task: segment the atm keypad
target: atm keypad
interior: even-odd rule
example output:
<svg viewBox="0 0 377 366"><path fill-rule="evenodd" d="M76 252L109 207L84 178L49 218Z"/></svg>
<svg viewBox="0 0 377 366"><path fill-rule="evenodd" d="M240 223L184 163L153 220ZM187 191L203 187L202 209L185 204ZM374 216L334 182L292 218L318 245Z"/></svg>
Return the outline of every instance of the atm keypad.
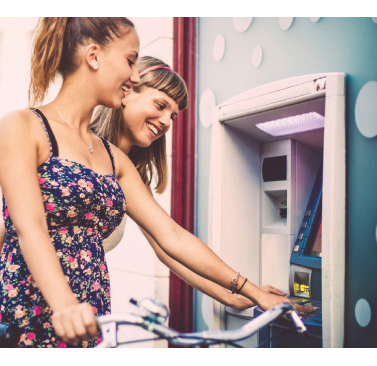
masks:
<svg viewBox="0 0 377 366"><path fill-rule="evenodd" d="M322 319L321 314L322 316L321 302L315 301L308 299L299 300L295 299L294 302L303 306L318 307L317 311L311 313L299 312L298 315L299 315L301 319L307 319L316 316L313 320L319 322L321 322Z"/></svg>

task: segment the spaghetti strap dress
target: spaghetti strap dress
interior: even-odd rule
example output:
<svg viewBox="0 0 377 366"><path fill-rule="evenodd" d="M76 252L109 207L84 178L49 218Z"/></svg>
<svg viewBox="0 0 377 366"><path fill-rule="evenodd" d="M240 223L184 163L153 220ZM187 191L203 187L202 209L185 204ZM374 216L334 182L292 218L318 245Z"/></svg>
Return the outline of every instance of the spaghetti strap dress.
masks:
<svg viewBox="0 0 377 366"><path fill-rule="evenodd" d="M121 222L126 209L126 202L123 192L115 175L114 158L109 144L105 139L101 138L109 154L113 168L113 174L101 175L79 163L59 158L57 142L46 118L38 109L31 110L38 116L50 142L51 155L48 160L38 167L39 184L44 204L50 238L60 262L66 278L78 301L91 303L95 316L110 314L110 288L109 275L103 247L103 240L108 237ZM17 324L23 331L17 347L71 347L56 336L51 321L52 311L35 282L28 269L20 249L18 237L3 196L3 218L5 222L5 243L0 256L0 322ZM77 347L92 347L101 342L100 338L80 343Z"/></svg>

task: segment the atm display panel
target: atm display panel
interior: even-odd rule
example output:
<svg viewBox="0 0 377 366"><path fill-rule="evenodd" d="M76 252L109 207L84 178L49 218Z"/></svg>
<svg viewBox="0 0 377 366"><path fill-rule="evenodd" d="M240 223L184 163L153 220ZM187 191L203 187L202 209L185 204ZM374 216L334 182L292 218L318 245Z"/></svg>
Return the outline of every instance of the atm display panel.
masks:
<svg viewBox="0 0 377 366"><path fill-rule="evenodd" d="M291 256L290 263L298 265L308 267L308 268L321 269L322 245L322 164L319 169L307 207L303 218Z"/></svg>
<svg viewBox="0 0 377 366"><path fill-rule="evenodd" d="M321 289L322 283L321 275L322 255L322 164L318 172L308 204L304 215L290 259L291 265L289 283L290 291L290 295L296 297L305 298L320 302L322 299L322 293Z"/></svg>

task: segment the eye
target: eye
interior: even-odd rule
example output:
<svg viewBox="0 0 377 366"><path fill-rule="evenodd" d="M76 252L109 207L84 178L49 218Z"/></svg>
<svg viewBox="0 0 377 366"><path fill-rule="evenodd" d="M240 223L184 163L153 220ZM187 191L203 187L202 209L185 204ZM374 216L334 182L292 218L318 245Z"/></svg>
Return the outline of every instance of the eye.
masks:
<svg viewBox="0 0 377 366"><path fill-rule="evenodd" d="M164 104L157 102L156 103L157 109L161 110L160 111L164 110L166 106Z"/></svg>
<svg viewBox="0 0 377 366"><path fill-rule="evenodd" d="M130 67L131 67L134 65L134 61L133 63L130 59L127 59L128 62Z"/></svg>

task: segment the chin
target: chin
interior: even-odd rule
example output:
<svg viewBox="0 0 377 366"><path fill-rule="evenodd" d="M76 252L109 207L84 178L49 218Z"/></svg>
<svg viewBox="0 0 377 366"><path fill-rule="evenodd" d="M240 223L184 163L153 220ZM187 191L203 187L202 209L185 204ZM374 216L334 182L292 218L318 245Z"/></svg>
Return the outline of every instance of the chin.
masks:
<svg viewBox="0 0 377 366"><path fill-rule="evenodd" d="M112 107L109 108L117 109L121 107L121 100L119 100L119 101L114 103Z"/></svg>
<svg viewBox="0 0 377 366"><path fill-rule="evenodd" d="M100 104L108 108L116 109L120 108L121 104L121 99L119 100L111 100L111 101L109 100L105 101L102 103Z"/></svg>
<svg viewBox="0 0 377 366"><path fill-rule="evenodd" d="M136 144L138 147L143 148L147 148L151 146L152 142L150 141L148 142L140 142Z"/></svg>

